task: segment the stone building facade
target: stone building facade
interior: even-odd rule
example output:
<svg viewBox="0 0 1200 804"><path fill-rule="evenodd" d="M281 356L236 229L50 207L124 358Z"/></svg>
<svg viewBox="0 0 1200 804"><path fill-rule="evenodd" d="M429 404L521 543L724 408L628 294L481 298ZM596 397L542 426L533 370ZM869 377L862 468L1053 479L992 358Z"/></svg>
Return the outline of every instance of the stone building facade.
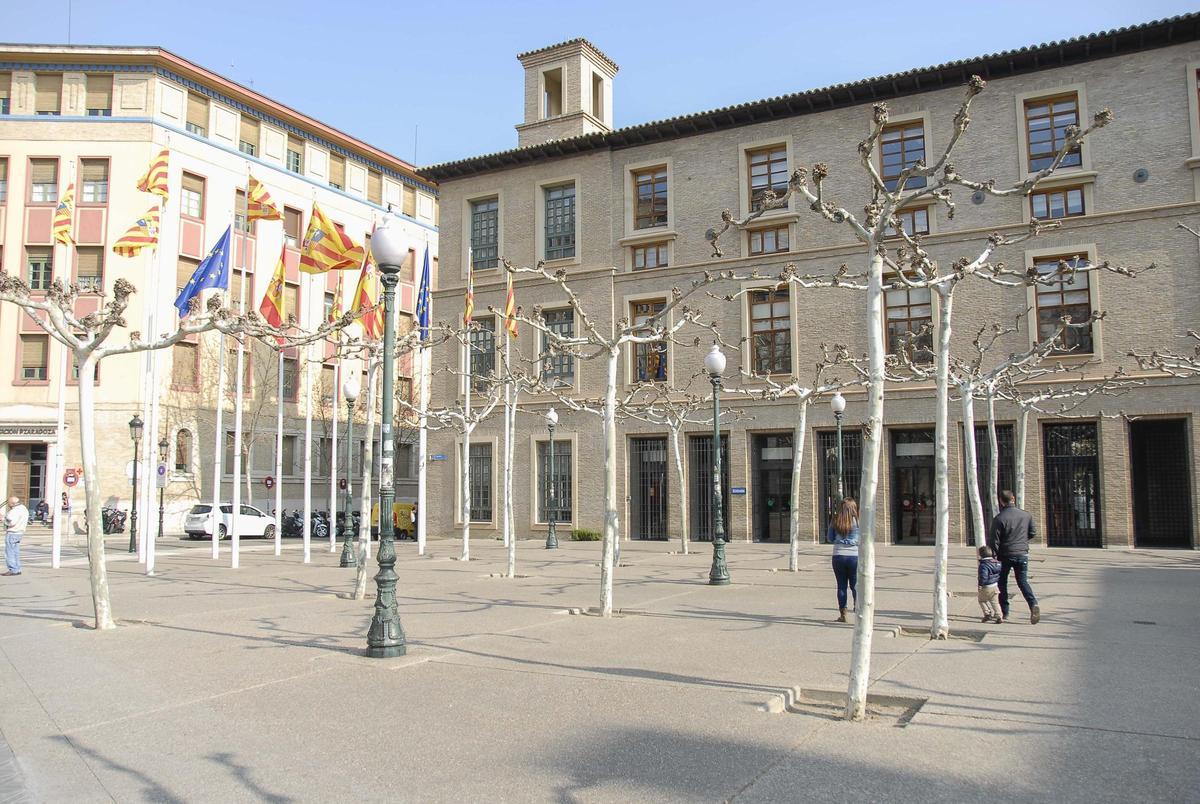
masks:
<svg viewBox="0 0 1200 804"><path fill-rule="evenodd" d="M905 224L924 234L926 248L943 264L976 254L990 232L1019 233L1032 216L1059 218L1062 227L996 256L1009 266L1033 268L1042 260L1082 259L1157 268L1134 280L1101 271L1055 295L968 281L956 294L954 354L967 356L977 328L997 322L1010 325L1029 310L1050 321L1059 315L1105 312L1070 352L1056 357L1073 368L1068 382L1110 376L1120 365L1145 383L1118 398L1097 397L1065 417L1034 413L1026 431L1027 506L1049 546L1196 547L1199 489L1194 418L1200 409L1198 381L1146 375L1126 355L1133 350L1181 348L1179 336L1200 323L1198 239L1177 227L1200 214L1200 15L598 133L580 125L528 146L422 169L439 183L444 236L440 290L434 297L434 319L453 321L461 313L469 252L473 257L476 321L503 307L504 280L495 258L563 270L600 329L647 312L704 272L757 270L766 278L793 262L801 274L831 275L843 265L860 272L866 265L862 245L794 200L789 208L767 213L748 231L724 238L724 257L714 258L705 231L718 224L723 209L741 218L764 188L780 187L793 168L829 164L826 190L837 203L858 209L870 196L856 149L871 127L871 103L886 99L891 110L885 171L943 148L972 73L987 77L955 165L966 176L994 178L1002 187L1037 169L1066 126L1109 106L1116 121L1090 138L1033 197L956 198L952 220L941 207L909 210ZM720 282L695 302L729 344L726 387L763 387L762 375L810 377L822 342L865 352L862 295L842 289L793 290L772 296L776 281ZM518 417L513 491L518 535L543 536L550 515L564 530L602 525L603 442L597 416L567 412L559 402L559 513L547 510L545 413L556 401L548 395L522 395ZM787 540L795 401L754 402L727 392L722 401L744 416L725 426L727 531L731 540ZM709 528L710 427L687 428L682 486L671 463L667 429L627 420L618 425L620 520L625 539L678 537L680 493L687 494L692 536L705 539ZM906 383L888 388L881 472L879 541L913 545L933 542L932 384ZM802 537L817 540L836 482L833 469L836 437L827 398L810 408L803 452ZM472 527L475 536L499 534L503 438L499 410L472 437ZM547 87L541 71L558 56L616 67L592 45L577 40L526 54L525 133L585 111L583 86L564 88L565 107L553 99L530 103L530 86ZM702 330L680 333L698 345L671 344L661 354L630 351L620 368L622 389L638 380L638 373L696 393L708 393L706 377L697 377L710 340ZM540 334L525 326L515 341L515 353L560 373L564 393L595 399L606 386L603 361L547 358ZM450 431L430 434L430 499L458 500L456 436ZM950 433L950 510L954 543L969 543L962 430ZM564 313L566 300L553 284L518 273L516 300L527 312L537 305L564 330L579 324ZM844 445L849 494L856 489L865 392L847 390ZM1019 410L999 403L1000 485L1011 488ZM888 320L916 328L934 317L932 301L896 293L887 303ZM434 405L462 399L463 381L445 373L432 377ZM458 505L430 506L430 534L453 534ZM996 354L1026 349L1038 336L1025 315L1020 331L1002 338ZM463 348L441 347L433 365L467 365ZM477 340L482 354L502 343L498 321Z"/></svg>

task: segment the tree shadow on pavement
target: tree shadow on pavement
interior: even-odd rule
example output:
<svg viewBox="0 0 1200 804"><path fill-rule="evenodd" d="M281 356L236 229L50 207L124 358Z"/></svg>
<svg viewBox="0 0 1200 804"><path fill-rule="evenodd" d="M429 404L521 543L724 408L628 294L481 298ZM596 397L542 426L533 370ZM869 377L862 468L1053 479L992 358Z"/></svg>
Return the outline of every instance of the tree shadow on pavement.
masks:
<svg viewBox="0 0 1200 804"><path fill-rule="evenodd" d="M235 755L228 752L221 752L208 755L207 759L227 769L232 777L236 779L242 787L258 801L271 802L271 804L288 804L296 799L273 793L265 789L251 778L252 769L235 761Z"/></svg>
<svg viewBox="0 0 1200 804"><path fill-rule="evenodd" d="M185 799L175 795L164 785L135 768L121 763L100 752L64 735L53 735L50 739L56 740L66 745L67 748L83 756L90 763L95 762L107 769L127 777L140 785L140 798L144 800L174 804L185 804Z"/></svg>

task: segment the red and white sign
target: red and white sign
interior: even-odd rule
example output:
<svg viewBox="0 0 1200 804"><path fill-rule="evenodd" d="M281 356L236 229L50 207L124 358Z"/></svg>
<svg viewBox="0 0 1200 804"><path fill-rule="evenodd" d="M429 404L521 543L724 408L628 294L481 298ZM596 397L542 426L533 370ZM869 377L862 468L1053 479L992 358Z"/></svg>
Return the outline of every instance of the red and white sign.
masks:
<svg viewBox="0 0 1200 804"><path fill-rule="evenodd" d="M346 482L344 478L338 479L338 487L341 491L346 489Z"/></svg>
<svg viewBox="0 0 1200 804"><path fill-rule="evenodd" d="M272 476L268 475L263 478L263 484L268 490L273 488L275 484L275 480Z"/></svg>
<svg viewBox="0 0 1200 804"><path fill-rule="evenodd" d="M63 483L68 487L73 487L77 485L79 478L75 471L73 469L69 469L64 472L63 479Z"/></svg>

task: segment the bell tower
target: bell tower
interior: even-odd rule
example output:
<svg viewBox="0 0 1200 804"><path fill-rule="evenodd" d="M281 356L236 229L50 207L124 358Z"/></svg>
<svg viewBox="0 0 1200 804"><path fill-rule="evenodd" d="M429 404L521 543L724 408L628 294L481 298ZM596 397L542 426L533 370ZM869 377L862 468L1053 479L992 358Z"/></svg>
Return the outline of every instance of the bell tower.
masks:
<svg viewBox="0 0 1200 804"><path fill-rule="evenodd" d="M518 55L525 72L524 95L524 121L516 126L519 147L535 145L553 140L612 130L612 84L619 67L586 39L578 38Z"/></svg>

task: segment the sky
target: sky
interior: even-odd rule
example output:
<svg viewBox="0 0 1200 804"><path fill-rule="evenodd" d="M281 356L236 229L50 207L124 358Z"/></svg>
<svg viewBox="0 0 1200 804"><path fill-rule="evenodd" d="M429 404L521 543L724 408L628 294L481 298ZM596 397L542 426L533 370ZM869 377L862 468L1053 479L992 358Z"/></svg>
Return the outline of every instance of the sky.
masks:
<svg viewBox="0 0 1200 804"><path fill-rule="evenodd" d="M158 45L414 164L426 165L513 148L522 114L523 73L516 54L577 37L586 37L621 67L614 84L614 123L618 127L1130 25L1198 10L1188 2L1091 0L902 3L861 0L855 3L663 1L659 0L430 2L360 0L264 2L236 0L0 0L0 40L20 43Z"/></svg>

